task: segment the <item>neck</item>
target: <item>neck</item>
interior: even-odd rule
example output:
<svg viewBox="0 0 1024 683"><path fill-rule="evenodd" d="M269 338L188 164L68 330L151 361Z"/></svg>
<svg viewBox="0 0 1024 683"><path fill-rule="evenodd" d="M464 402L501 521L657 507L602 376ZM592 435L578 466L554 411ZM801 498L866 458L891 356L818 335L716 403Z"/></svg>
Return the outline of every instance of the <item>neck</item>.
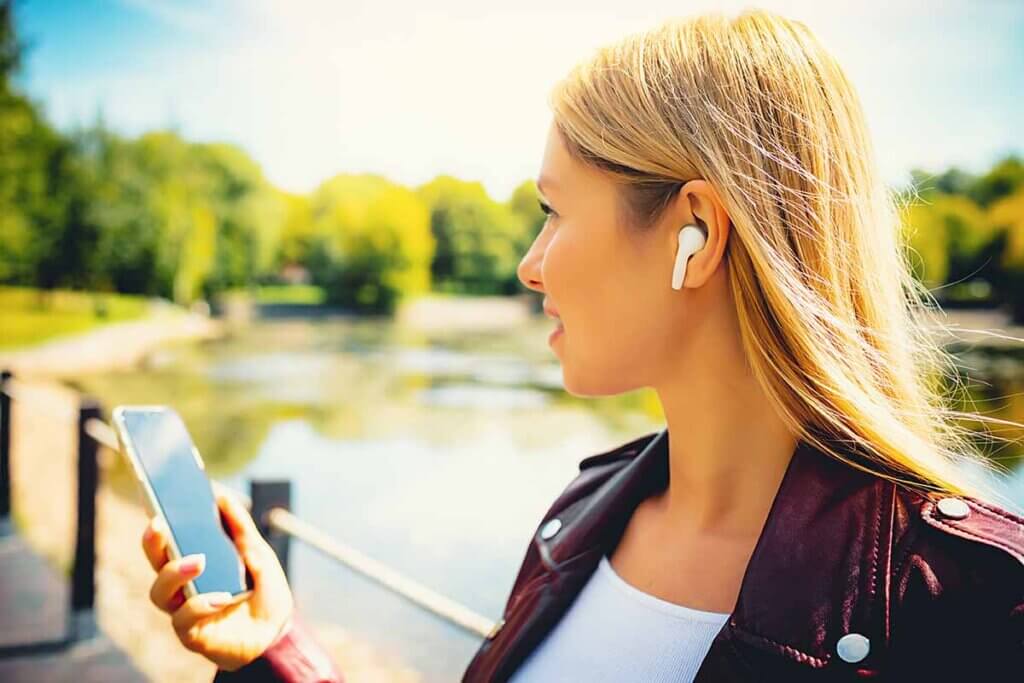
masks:
<svg viewBox="0 0 1024 683"><path fill-rule="evenodd" d="M669 434L669 483L667 489L651 501L654 511L672 526L696 534L748 539L759 535L798 441L797 436L789 430L748 368L738 341L733 345L701 339L693 347L713 351L685 361L677 373L669 372L662 376L677 379L656 387L666 418Z"/></svg>

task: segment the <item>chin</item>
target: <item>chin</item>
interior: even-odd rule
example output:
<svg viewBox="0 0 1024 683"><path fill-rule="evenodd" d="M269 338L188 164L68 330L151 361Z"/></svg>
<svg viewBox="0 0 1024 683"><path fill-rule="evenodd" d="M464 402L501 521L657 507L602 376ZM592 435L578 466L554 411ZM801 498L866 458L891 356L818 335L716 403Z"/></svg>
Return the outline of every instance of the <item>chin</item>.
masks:
<svg viewBox="0 0 1024 683"><path fill-rule="evenodd" d="M563 385L567 393L580 398L596 398L616 395L628 392L638 388L627 383L617 382L609 382L608 374L599 372L585 373L573 372L562 363Z"/></svg>

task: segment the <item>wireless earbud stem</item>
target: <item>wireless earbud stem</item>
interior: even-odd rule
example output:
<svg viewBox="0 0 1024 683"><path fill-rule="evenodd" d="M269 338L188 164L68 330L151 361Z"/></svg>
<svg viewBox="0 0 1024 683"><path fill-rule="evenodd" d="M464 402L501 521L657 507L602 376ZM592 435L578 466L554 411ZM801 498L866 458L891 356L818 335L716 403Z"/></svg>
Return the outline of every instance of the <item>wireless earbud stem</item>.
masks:
<svg viewBox="0 0 1024 683"><path fill-rule="evenodd" d="M686 267L689 257L704 246L706 238L702 230L697 226L692 224L683 227L679 232L677 253L672 276L672 288L676 290L681 289L685 277Z"/></svg>

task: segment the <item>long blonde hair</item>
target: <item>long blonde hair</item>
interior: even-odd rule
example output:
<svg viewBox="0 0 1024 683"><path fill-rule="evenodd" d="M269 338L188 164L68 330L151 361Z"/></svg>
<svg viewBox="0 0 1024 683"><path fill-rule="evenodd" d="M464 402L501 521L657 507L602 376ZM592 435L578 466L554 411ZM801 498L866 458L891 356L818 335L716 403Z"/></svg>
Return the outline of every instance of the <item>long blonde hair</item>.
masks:
<svg viewBox="0 0 1024 683"><path fill-rule="evenodd" d="M979 452L957 417L1008 424L995 418L952 410L942 376L955 377L955 359L935 339L934 297L914 276L904 246L898 199L882 182L858 96L840 67L804 23L752 8L733 17L717 12L673 20L600 49L555 86L550 98L555 124L574 157L610 173L623 189L624 209L635 229L651 225L685 181L700 177L708 180L720 195L734 225L726 256L744 347L753 371L791 430L841 461L929 495L964 495L1012 506L989 479L995 465Z"/></svg>

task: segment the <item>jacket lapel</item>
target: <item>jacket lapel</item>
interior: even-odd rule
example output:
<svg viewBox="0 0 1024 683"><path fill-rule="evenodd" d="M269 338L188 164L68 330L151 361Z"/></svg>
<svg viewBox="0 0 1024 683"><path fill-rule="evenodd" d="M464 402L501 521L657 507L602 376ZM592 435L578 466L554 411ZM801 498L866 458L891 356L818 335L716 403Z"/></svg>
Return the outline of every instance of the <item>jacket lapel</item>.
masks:
<svg viewBox="0 0 1024 683"><path fill-rule="evenodd" d="M835 641L853 630L880 644L886 636L884 606L888 601L889 552L894 490L877 484L878 478L839 462L801 439L792 455L743 577L736 606L715 641L738 640L758 648L766 649L815 668L823 667L834 657ZM639 502L668 485L668 432L665 428L608 453L590 457L580 463L581 470L606 467L610 474L594 491L553 512L541 524L531 541L540 559L541 571L528 579L515 596L492 668L495 680L505 680L560 619L595 569L601 557L616 544Z"/></svg>
<svg viewBox="0 0 1024 683"><path fill-rule="evenodd" d="M551 511L535 532L526 558L536 552L539 569L517 586L510 598L510 609L504 618L504 626L492 641L484 646L490 654L471 663L466 680L504 681L551 630L571 604L594 571L601 557L621 535L634 509L642 499L667 482L668 468L667 429L633 441L611 451L581 460L580 468L587 476L602 479L595 489L577 497L571 495L577 485L589 489L588 482L577 479L552 507ZM559 504L568 493L570 502L566 505Z"/></svg>
<svg viewBox="0 0 1024 683"><path fill-rule="evenodd" d="M537 545L542 561L549 571L558 571L561 566L580 555L599 549L607 550L618 540L635 508L647 496L666 485L668 476L667 428L645 441L639 453L633 457L594 492L557 513L556 517L560 520L560 530L548 540L544 538L544 524L539 528L533 540ZM622 457L621 453L611 453L611 459Z"/></svg>

